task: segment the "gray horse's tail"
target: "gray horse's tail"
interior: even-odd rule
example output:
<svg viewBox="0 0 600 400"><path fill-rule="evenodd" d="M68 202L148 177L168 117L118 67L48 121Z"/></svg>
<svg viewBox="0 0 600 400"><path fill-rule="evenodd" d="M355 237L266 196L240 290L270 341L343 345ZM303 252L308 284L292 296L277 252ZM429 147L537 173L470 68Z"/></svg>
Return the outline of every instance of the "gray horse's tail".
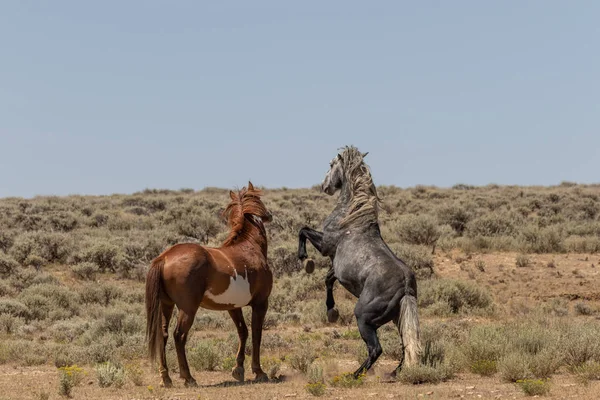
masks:
<svg viewBox="0 0 600 400"><path fill-rule="evenodd" d="M408 366L418 364L421 351L419 319L417 309L417 300L415 296L411 295L404 295L400 302L400 316L398 326L399 332L403 343L404 351L404 363Z"/></svg>

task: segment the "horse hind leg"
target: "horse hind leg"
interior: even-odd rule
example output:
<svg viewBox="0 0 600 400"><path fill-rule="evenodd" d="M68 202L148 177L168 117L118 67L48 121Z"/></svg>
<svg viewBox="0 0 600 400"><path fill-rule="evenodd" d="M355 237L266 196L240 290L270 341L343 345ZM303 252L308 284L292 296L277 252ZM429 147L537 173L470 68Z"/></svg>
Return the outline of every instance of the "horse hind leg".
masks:
<svg viewBox="0 0 600 400"><path fill-rule="evenodd" d="M163 341L162 347L160 353L159 368L159 372L161 376L162 382L162 386L166 388L172 387L172 381L169 375L168 370L166 358L166 347L168 339L168 330L173 311L174 305L163 302L161 304L161 313L162 317L161 326Z"/></svg>
<svg viewBox="0 0 600 400"><path fill-rule="evenodd" d="M240 382L244 382L244 370L245 352L246 344L248 336L248 329L244 320L244 317L241 309L236 309L228 311L235 325L238 332L239 340L239 346L238 351L236 357L236 366L232 370L232 374L233 378Z"/></svg>
<svg viewBox="0 0 600 400"><path fill-rule="evenodd" d="M370 323L365 318L357 317L358 327L362 338L366 345L368 353L367 358L353 374L356 380L361 375L367 372L377 360L382 353L382 349L377 334L377 327Z"/></svg>
<svg viewBox="0 0 600 400"><path fill-rule="evenodd" d="M179 310L178 319L174 334L174 338L180 372L180 377L184 379L186 387L193 387L197 386L197 382L192 376L190 372L188 362L186 356L185 349L188 333L194 322L195 313L188 313L182 310Z"/></svg>
<svg viewBox="0 0 600 400"><path fill-rule="evenodd" d="M368 354L367 358L354 373L354 377L357 378L364 373L368 371L377 360L382 353L382 349L377 334L377 329L386 321L380 322L378 319L382 314L385 309L385 303L376 300L371 296L366 295L364 291L356 305L354 310L360 334L367 347Z"/></svg>

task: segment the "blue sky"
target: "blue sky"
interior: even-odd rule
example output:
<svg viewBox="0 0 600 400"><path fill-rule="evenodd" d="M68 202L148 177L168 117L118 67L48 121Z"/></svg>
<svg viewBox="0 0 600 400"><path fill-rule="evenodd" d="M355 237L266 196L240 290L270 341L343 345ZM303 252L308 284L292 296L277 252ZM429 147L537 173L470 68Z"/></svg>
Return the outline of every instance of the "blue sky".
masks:
<svg viewBox="0 0 600 400"><path fill-rule="evenodd" d="M338 148L351 143L370 153L367 159L377 184L450 186L454 184L557 184L564 180L590 183L600 181L600 1L519 1L470 1L310 1L294 2L272 1L101 1L5 1L0 4L0 196L131 193L146 188L190 188L243 186L248 180L269 187L308 187L320 182Z"/></svg>

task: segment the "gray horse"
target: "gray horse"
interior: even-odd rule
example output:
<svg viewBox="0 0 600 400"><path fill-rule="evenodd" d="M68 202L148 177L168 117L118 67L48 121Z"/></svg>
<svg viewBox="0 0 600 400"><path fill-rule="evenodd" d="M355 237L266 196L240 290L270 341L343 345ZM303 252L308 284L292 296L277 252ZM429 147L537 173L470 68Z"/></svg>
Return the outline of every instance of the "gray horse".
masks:
<svg viewBox="0 0 600 400"><path fill-rule="evenodd" d="M383 352L377 334L377 328L392 320L398 328L403 348L403 357L392 376L402 368L403 364L412 365L418 362L421 349L419 337L420 333L417 305L417 286L415 276L411 269L393 253L381 237L378 221L378 209L379 199L368 168L363 159L366 154L361 154L354 146L348 146L330 162L330 168L322 184L322 190L329 195L340 192L336 207L323 223L323 233L304 226L299 233L298 258L307 261L306 243L308 239L320 253L331 258L333 264L326 277L327 298L326 303L329 322L335 322L339 315L334 307L333 286L336 280L358 299L354 311L361 336L367 346L368 357L354 373L355 378L368 371Z"/></svg>

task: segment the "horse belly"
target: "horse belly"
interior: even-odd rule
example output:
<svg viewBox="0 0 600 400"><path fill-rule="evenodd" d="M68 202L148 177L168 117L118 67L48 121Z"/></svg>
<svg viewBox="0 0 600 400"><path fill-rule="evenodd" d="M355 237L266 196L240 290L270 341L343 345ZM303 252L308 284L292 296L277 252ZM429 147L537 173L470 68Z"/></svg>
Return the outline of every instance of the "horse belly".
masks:
<svg viewBox="0 0 600 400"><path fill-rule="evenodd" d="M220 293L216 294L212 288L208 288L205 292L201 305L207 308L220 309L230 309L239 308L248 305L252 298L249 281L246 277L237 274L234 276L230 277L229 285L225 290Z"/></svg>

